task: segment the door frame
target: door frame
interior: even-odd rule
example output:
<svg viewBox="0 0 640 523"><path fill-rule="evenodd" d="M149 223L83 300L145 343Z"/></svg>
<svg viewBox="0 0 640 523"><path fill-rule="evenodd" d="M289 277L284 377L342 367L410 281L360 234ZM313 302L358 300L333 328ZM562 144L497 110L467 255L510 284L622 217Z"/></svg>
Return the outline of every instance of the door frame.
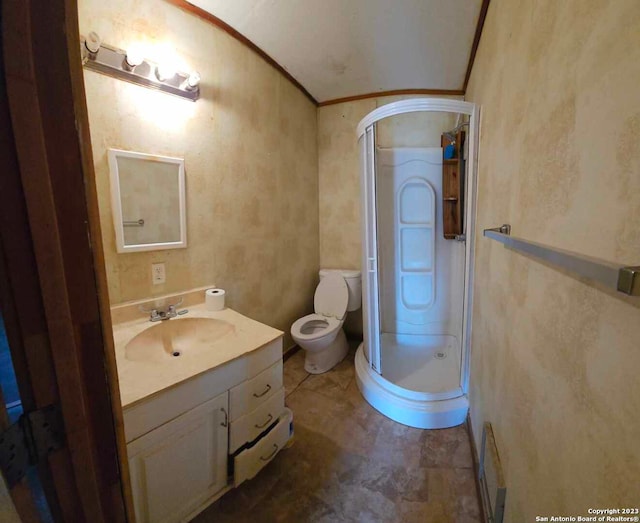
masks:
<svg viewBox="0 0 640 523"><path fill-rule="evenodd" d="M111 323L80 51L77 0L5 0L2 4L2 88L0 92L0 109L11 114L0 147L0 155L13 161L3 165L3 184L10 182L14 191L1 191L0 201L3 211L0 226L6 274L1 286L9 292L3 301L16 307L6 331L12 330L11 349L16 361L25 363L16 367L21 394L31 388L33 395L26 394L25 412L54 403L59 405L66 432L66 447L49 455L40 472L51 477L47 497L57 520L103 522L134 521L128 477L128 466ZM22 521L33 520L15 487L10 493Z"/></svg>

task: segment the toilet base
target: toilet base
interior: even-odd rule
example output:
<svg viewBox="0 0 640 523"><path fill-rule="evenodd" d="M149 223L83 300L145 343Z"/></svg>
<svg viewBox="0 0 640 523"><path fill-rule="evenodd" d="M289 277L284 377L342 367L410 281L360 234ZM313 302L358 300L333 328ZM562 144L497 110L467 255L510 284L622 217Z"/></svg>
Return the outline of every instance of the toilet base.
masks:
<svg viewBox="0 0 640 523"><path fill-rule="evenodd" d="M304 367L306 372L313 374L320 374L329 371L344 359L348 352L349 348L344 330L341 327L335 339L328 347L317 351L311 351L304 349L306 354Z"/></svg>

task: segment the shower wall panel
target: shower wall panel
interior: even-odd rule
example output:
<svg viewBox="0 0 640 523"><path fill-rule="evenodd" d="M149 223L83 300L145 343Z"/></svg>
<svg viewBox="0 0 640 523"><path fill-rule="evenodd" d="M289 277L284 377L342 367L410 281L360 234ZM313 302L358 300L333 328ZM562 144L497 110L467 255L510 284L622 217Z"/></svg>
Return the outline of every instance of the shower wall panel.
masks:
<svg viewBox="0 0 640 523"><path fill-rule="evenodd" d="M442 148L398 148L377 150L377 207L381 320L381 330L386 333L432 335L451 335L461 339L464 260L464 244L443 238L442 211Z"/></svg>

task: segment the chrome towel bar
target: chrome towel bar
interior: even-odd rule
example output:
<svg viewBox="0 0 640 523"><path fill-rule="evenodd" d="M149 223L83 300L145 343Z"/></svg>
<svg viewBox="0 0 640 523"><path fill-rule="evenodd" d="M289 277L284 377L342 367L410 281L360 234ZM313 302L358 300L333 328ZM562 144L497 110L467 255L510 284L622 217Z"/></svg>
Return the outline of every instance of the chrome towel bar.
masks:
<svg viewBox="0 0 640 523"><path fill-rule="evenodd" d="M123 221L123 226L128 227L134 227L140 226L140 227L144 226L145 222L143 218L138 220L133 221Z"/></svg>
<svg viewBox="0 0 640 523"><path fill-rule="evenodd" d="M609 288L631 296L640 296L640 266L625 266L597 258L584 255L511 236L511 227L508 223L500 227L484 230L484 236L502 243L507 247L525 253L586 278L600 282Z"/></svg>

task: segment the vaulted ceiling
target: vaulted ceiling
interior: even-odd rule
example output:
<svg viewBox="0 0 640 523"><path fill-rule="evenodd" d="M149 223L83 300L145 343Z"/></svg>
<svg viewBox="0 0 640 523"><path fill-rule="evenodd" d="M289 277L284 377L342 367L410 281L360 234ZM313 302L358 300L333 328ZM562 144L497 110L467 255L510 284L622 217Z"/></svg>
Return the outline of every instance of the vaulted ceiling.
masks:
<svg viewBox="0 0 640 523"><path fill-rule="evenodd" d="M217 17L247 38L277 62L319 102L377 92L414 89L462 90L481 7L481 0L188 0L194 5Z"/></svg>

